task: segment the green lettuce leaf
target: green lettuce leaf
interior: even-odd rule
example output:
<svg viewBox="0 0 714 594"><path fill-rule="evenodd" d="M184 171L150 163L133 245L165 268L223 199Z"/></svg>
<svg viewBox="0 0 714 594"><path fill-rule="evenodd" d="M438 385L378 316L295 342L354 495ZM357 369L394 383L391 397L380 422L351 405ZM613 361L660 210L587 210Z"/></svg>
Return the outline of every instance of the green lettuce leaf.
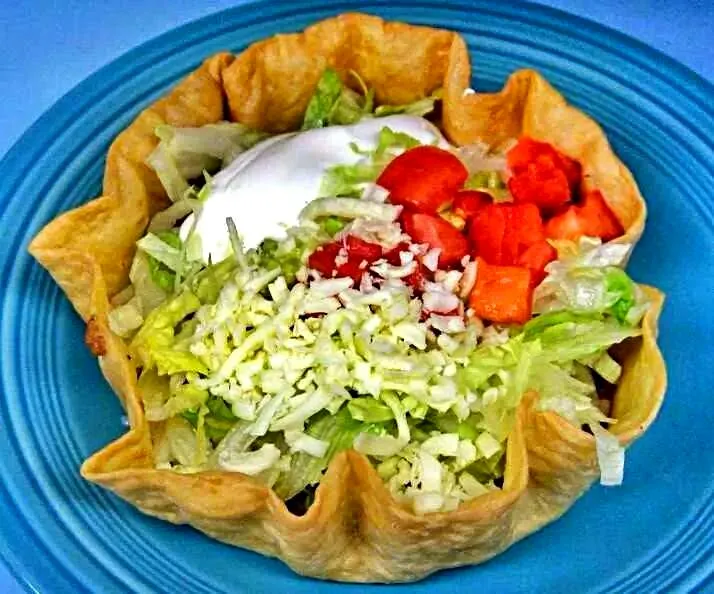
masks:
<svg viewBox="0 0 714 594"><path fill-rule="evenodd" d="M221 441L239 420L234 414L222 398L215 396L209 396L205 403L208 411L204 418L205 428L207 437L215 441ZM181 415L190 422L195 429L198 423L199 410L195 407L194 409L182 411Z"/></svg>
<svg viewBox="0 0 714 594"><path fill-rule="evenodd" d="M313 437L330 443L324 456L318 458L303 452L294 455L288 472L282 474L274 486L276 493L283 499L289 499L299 493L308 486L319 482L331 459L338 453L351 447L357 435L365 429L365 424L354 420L345 406L334 417L328 413L322 413L314 418L308 425L306 433Z"/></svg>
<svg viewBox="0 0 714 594"><path fill-rule="evenodd" d="M236 262L233 258L228 258L219 263L208 266L188 279L186 283L189 289L189 292L195 296L201 304L206 304L215 303L221 290L225 284L234 273L236 269Z"/></svg>
<svg viewBox="0 0 714 594"><path fill-rule="evenodd" d="M572 242L559 242L559 259L549 264L546 269L548 275L534 292L534 313L545 313L562 310L579 313L595 313L612 315L618 322L632 326L637 324L648 307L648 303L645 297L625 271L620 268L632 246L625 244L602 244L601 239L582 237L577 244Z"/></svg>
<svg viewBox="0 0 714 594"><path fill-rule="evenodd" d="M176 275L176 271L180 269L182 265L181 250L182 244L177 230L169 230L156 233L149 233L137 243L137 247L146 253L149 270L152 279L165 293L173 292Z"/></svg>
<svg viewBox="0 0 714 594"><path fill-rule="evenodd" d="M540 361L562 363L583 359L600 353L612 346L630 338L641 335L641 329L622 325L617 320L607 317L597 318L584 316L568 312L557 312L550 314L544 314L535 319L524 327L525 334L537 339L540 343L542 350L539 356ZM537 323L540 330L536 335L533 329Z"/></svg>
<svg viewBox="0 0 714 594"><path fill-rule="evenodd" d="M373 90L367 88L363 81L355 72L351 73L361 87L362 94L356 92L344 84L335 70L327 67L323 72L307 108L302 126L303 130L326 127L332 125L347 125L355 123L364 117L370 117L373 107Z"/></svg>
<svg viewBox="0 0 714 594"><path fill-rule="evenodd" d="M202 362L188 351L173 349L176 328L185 318L199 309L201 302L194 294L188 291L184 291L155 309L150 313L130 344L130 349L143 368L148 370L160 366L160 372L173 374L183 371L204 371L205 367Z"/></svg>
<svg viewBox="0 0 714 594"><path fill-rule="evenodd" d="M189 180L197 178L206 172L212 172L224 167L241 153L267 137L265 133L254 131L239 123L221 122L194 128L180 128L167 125L158 126L154 132L161 141L145 161L155 171L165 190L172 202L178 202L190 196L196 197L196 189L189 184Z"/></svg>
<svg viewBox="0 0 714 594"><path fill-rule="evenodd" d="M210 171L226 166L238 155L268 137L267 133L257 131L237 122L220 122L199 127L188 127L182 128L165 125L159 126L155 132L170 153L176 158L180 171L185 178L190 179L197 177L205 171Z"/></svg>
<svg viewBox="0 0 714 594"><path fill-rule="evenodd" d="M369 423L381 423L394 419L394 415L390 407L380 401L370 398L357 398L348 402L347 408L352 418L357 421Z"/></svg>
<svg viewBox="0 0 714 594"><path fill-rule="evenodd" d="M306 111L301 129L305 130L324 127L328 126L330 117L340 99L343 89L343 85L336 71L331 68L326 68L318 82L316 89L309 103Z"/></svg>
<svg viewBox="0 0 714 594"><path fill-rule="evenodd" d="M441 99L442 91L439 89L431 95L408 104L398 105L380 105L375 110L375 116L379 117L398 114L405 114L419 116L424 116L434 111L436 101Z"/></svg>
<svg viewBox="0 0 714 594"><path fill-rule="evenodd" d="M109 313L108 318L110 329L116 334L124 338L128 337L143 324L143 317L141 299L137 296L135 296L127 302L115 308Z"/></svg>

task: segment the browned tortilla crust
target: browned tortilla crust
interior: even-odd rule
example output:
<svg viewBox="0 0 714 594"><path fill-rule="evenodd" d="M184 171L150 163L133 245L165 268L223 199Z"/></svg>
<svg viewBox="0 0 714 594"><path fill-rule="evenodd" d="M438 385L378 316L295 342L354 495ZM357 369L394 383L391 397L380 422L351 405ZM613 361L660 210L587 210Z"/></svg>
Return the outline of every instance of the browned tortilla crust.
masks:
<svg viewBox="0 0 714 594"><path fill-rule="evenodd" d="M85 461L82 476L110 489L146 513L177 523L187 523L222 541L280 558L297 572L315 577L352 581L411 581L443 568L483 561L562 514L598 475L593 437L553 413L533 410L534 394L524 396L507 448L504 489L474 499L453 512L417 516L394 501L366 458L351 450L334 458L306 515L295 517L271 490L240 474L216 471L185 475L153 468L151 425L145 418L136 389L136 374L124 342L108 330L109 298L126 286L135 243L145 232L150 216L168 204L162 186L144 161L157 142L152 130L160 123L193 127L229 118L269 131L296 129L323 67L333 65L346 81L351 68L359 73L381 102L405 103L444 87L443 127L452 142L465 144L480 140L494 146L525 133L550 142L582 163L588 185L600 188L626 230L625 241L636 242L642 231L646 209L632 176L611 150L602 130L588 117L573 108L535 71L515 72L500 93L463 95L471 76L465 43L456 33L383 21L369 15L347 14L315 24L300 34L280 35L253 45L235 58L225 53L212 57L162 99L147 109L113 142L108 155L102 196L53 220L33 241L29 250L54 277L83 318L90 321L87 336L104 373L128 412L130 431ZM629 341L623 348L624 372L614 400L615 432L626 445L643 433L656 414L665 392L665 368L656 343L657 321L663 298L657 290L644 287L654 304L645 319L643 338Z"/></svg>

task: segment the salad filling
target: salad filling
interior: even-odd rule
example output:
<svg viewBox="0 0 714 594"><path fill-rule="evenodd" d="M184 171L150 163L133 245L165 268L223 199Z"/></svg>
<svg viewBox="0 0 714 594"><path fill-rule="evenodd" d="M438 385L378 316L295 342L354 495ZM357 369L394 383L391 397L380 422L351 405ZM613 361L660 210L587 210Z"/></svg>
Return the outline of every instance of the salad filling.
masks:
<svg viewBox="0 0 714 594"><path fill-rule="evenodd" d="M451 146L428 118L439 95L407 106L374 106L370 90L347 90L333 71L326 70L306 111L302 132L272 137L231 122L190 129L163 126L156 132L161 141L149 159L173 203L153 218L146 236L138 242L128 288L116 297L109 321L113 332L126 339L139 372L138 388L153 435L156 467L182 473L218 469L254 476L286 500L308 500L334 455L351 447L369 458L394 498L420 513L445 511L502 485L507 437L524 393L537 392L537 409L553 411L595 435L603 485L621 483L625 453L607 429L610 403L598 386L617 383L621 369L610 347L638 335L648 301L622 268L631 246L608 242L622 234L622 227L598 190L585 190L580 165L544 142L522 137L502 147Z"/></svg>

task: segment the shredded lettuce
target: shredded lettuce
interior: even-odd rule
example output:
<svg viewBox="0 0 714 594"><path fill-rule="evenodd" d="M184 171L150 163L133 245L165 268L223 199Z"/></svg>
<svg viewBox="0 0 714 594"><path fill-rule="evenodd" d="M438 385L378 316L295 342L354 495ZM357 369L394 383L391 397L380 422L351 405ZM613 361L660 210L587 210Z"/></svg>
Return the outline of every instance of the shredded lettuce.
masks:
<svg viewBox="0 0 714 594"><path fill-rule="evenodd" d="M646 298L627 274L620 268L632 246L627 244L603 244L599 238L582 237L577 244L572 242L556 242L560 257L546 266L547 276L534 292L534 313L544 313L563 310L579 313L591 313L610 314L619 322L632 326L637 325L648 306Z"/></svg>
<svg viewBox="0 0 714 594"><path fill-rule="evenodd" d="M292 498L308 486L319 482L331 459L338 453L351 447L355 438L364 428L362 424L353 420L344 407L337 414L333 416L326 412L315 417L308 426L306 433L313 438L328 444L325 452L320 456L314 456L306 452L302 452L293 456L289 471L281 475L274 487L277 495L286 500Z"/></svg>
<svg viewBox="0 0 714 594"><path fill-rule="evenodd" d="M177 203L192 196L197 197L197 191L188 183L206 172L214 171L226 166L241 153L267 137L265 133L254 131L239 123L221 122L193 128L182 128L165 125L158 126L154 132L161 141L145 161L156 173L171 201Z"/></svg>
<svg viewBox="0 0 714 594"><path fill-rule="evenodd" d="M192 198L182 198L174 203L166 209L159 212L152 218L148 230L149 232L157 234L161 237L161 232L170 231L185 217L193 212L197 212L200 207L200 201Z"/></svg>
<svg viewBox="0 0 714 594"><path fill-rule="evenodd" d="M198 372L205 371L205 365L190 352L173 348L176 327L189 315L197 311L201 305L201 301L192 293L187 290L155 309L148 315L143 325L133 339L129 347L145 370L157 368L161 374L173 374L182 371L191 371Z"/></svg>
<svg viewBox="0 0 714 594"><path fill-rule="evenodd" d="M318 223L323 230L330 236L334 236L341 231L349 222L345 219L340 217L334 216L327 216L318 221Z"/></svg>
<svg viewBox="0 0 714 594"><path fill-rule="evenodd" d="M159 126L156 130L156 134L165 145L169 152L177 158L182 174L189 179L196 177L206 170L210 171L215 169L214 160L220 160L220 167L225 167L238 155L269 136L265 133L253 130L240 123L224 121L199 127L175 127L167 125ZM195 154L195 163L190 161Z"/></svg>
<svg viewBox="0 0 714 594"><path fill-rule="evenodd" d="M135 296L127 302L115 308L109 313L108 318L109 326L112 332L124 338L128 337L143 324L144 319L143 314L143 307L139 296Z"/></svg>
<svg viewBox="0 0 714 594"><path fill-rule="evenodd" d="M590 427L595 438L596 446L596 450L601 476L600 483L605 486L617 486L622 484L624 472L625 453L623 448L619 443L618 438L605 430L597 424L591 424Z"/></svg>
<svg viewBox="0 0 714 594"><path fill-rule="evenodd" d="M154 283L166 293L172 292L175 284L176 272L182 268L182 244L177 232L173 230L156 233L148 233L137 243L137 247L148 256L147 261L149 272Z"/></svg>
<svg viewBox="0 0 714 594"><path fill-rule="evenodd" d="M379 221L391 222L397 219L402 209L400 206L389 204L376 204L348 198L319 198L309 203L300 213L300 221L313 221L322 217L334 216L350 220L360 218L366 218Z"/></svg>
<svg viewBox="0 0 714 594"><path fill-rule="evenodd" d="M429 96L415 101L411 103L399 105L380 105L375 110L375 115L379 117L397 114L406 114L418 116L424 116L434 111L436 101L441 99L442 93L441 89L438 89Z"/></svg>
<svg viewBox="0 0 714 594"><path fill-rule="evenodd" d="M441 92L439 88L431 95L408 104L398 105L381 105L374 108L374 91L366 86L363 80L354 72L350 73L358 84L361 90L361 94L354 91L344 84L335 70L328 67L323 72L318 82L314 93L308 105L302 126L303 130L323 127L339 124L343 125L355 123L364 117L379 117L397 114L405 114L423 116L434 111L436 101L441 98Z"/></svg>
<svg viewBox="0 0 714 594"><path fill-rule="evenodd" d="M332 123L331 118L339 103L343 92L343 85L336 71L331 68L326 68L323 72L319 80L315 91L308 105L304 118L302 130L325 127Z"/></svg>

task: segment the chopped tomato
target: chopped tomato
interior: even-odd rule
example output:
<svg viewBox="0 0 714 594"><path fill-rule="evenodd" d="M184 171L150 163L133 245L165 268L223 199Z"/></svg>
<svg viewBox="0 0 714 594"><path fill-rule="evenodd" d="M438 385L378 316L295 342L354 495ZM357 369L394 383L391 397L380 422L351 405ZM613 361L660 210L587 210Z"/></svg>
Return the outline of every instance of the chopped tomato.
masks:
<svg viewBox="0 0 714 594"><path fill-rule="evenodd" d="M563 154L549 144L524 137L507 154L507 163L513 175L507 184L515 202L532 202L542 208L552 210L568 203L581 178L581 167L579 163Z"/></svg>
<svg viewBox="0 0 714 594"><path fill-rule="evenodd" d="M492 204L483 208L476 213L469 227L469 236L477 254L492 264L501 264L503 260L503 245L507 222L507 210L506 205Z"/></svg>
<svg viewBox="0 0 714 594"><path fill-rule="evenodd" d="M308 266L326 277L351 277L355 282L359 282L363 273L370 264L382 257L382 249L380 245L371 243L351 235L341 240L318 246L308 259ZM344 261L339 261L338 256L343 249Z"/></svg>
<svg viewBox="0 0 714 594"><path fill-rule="evenodd" d="M543 165L537 162L531 164L524 170L513 175L508 182L508 188L516 203L533 203L544 209L555 209L568 203L571 198L571 190L566 175L561 169L548 165Z"/></svg>
<svg viewBox="0 0 714 594"><path fill-rule="evenodd" d="M542 240L528 247L518 258L517 265L530 269L532 274L531 282L535 285L539 284L545 277L544 267L550 262L556 259L558 253L546 240Z"/></svg>
<svg viewBox="0 0 714 594"><path fill-rule="evenodd" d="M545 226L546 234L549 238L575 240L584 235L588 236L599 237L606 241L616 238L624 233L623 227L608 206L599 190L593 190L586 193L580 205L569 206L566 210L550 219Z"/></svg>
<svg viewBox="0 0 714 594"><path fill-rule="evenodd" d="M308 267L315 270L325 277L330 277L335 269L335 260L342 246L337 242L334 242L318 246L308 259Z"/></svg>
<svg viewBox="0 0 714 594"><path fill-rule="evenodd" d="M390 191L388 199L391 203L405 206L419 212L434 214L452 199L454 193L463 186L468 176L468 171L461 161L452 153L433 146L419 146L405 152L389 163L377 180L377 184Z"/></svg>
<svg viewBox="0 0 714 594"><path fill-rule="evenodd" d="M369 263L364 260L360 260L355 258L350 258L346 262L341 264L336 267L334 276L342 278L349 277L353 279L355 283L359 283L364 272L368 269Z"/></svg>
<svg viewBox="0 0 714 594"><path fill-rule="evenodd" d="M347 252L349 258L361 261L366 260L369 264L381 258L383 252L382 247L378 244L368 242L358 237L349 234L344 240L343 245Z"/></svg>
<svg viewBox="0 0 714 594"><path fill-rule="evenodd" d="M497 323L512 323L523 324L531 318L531 306L533 286L531 278L532 274L530 270L524 267L491 265L481 258L477 258L478 268L476 282L469 298L469 306L477 316L483 319Z"/></svg>
<svg viewBox="0 0 714 594"><path fill-rule="evenodd" d="M488 193L475 190L462 190L457 192L454 198L452 206L452 211L458 216L467 221L473 218L479 210L484 206L491 203L491 197Z"/></svg>
<svg viewBox="0 0 714 594"><path fill-rule="evenodd" d="M518 235L520 245L530 245L543 239L544 235L543 223L541 215L537 207L532 204L522 204L518 205L508 205L507 217L509 225L512 231Z"/></svg>
<svg viewBox="0 0 714 594"><path fill-rule="evenodd" d="M476 250L476 253L490 263L498 265L509 265L516 264L521 253L531 245L544 239L543 222L538 208L533 204L492 204L484 207L476 213L469 229L469 236Z"/></svg>
<svg viewBox="0 0 714 594"><path fill-rule="evenodd" d="M624 233L624 229L615 215L607 204L602 194L599 190L590 190L584 196L580 208L580 213L582 217L586 222L586 233L589 235L599 236L606 241L616 238Z"/></svg>
<svg viewBox="0 0 714 594"><path fill-rule="evenodd" d="M431 248L437 248L441 250L439 257L439 266L448 267L457 263L469 253L469 245L467 239L455 228L441 217L421 213L405 212L402 216L402 222L405 232L417 243L426 243Z"/></svg>
<svg viewBox="0 0 714 594"><path fill-rule="evenodd" d="M528 137L521 137L517 143L507 154L507 165L514 174L527 168L530 163L539 162L542 166L551 165L563 171L572 190L578 185L581 179L581 166L577 161L565 155L550 144L545 142L537 141Z"/></svg>
<svg viewBox="0 0 714 594"><path fill-rule="evenodd" d="M429 277L429 272L423 264L420 256L415 256L414 260L417 264L417 268L414 272L403 279L406 284L418 291L422 291L425 282ZM383 258L390 264L394 266L401 266L401 261L400 252L409 252L410 243L402 242L390 250L384 253Z"/></svg>

